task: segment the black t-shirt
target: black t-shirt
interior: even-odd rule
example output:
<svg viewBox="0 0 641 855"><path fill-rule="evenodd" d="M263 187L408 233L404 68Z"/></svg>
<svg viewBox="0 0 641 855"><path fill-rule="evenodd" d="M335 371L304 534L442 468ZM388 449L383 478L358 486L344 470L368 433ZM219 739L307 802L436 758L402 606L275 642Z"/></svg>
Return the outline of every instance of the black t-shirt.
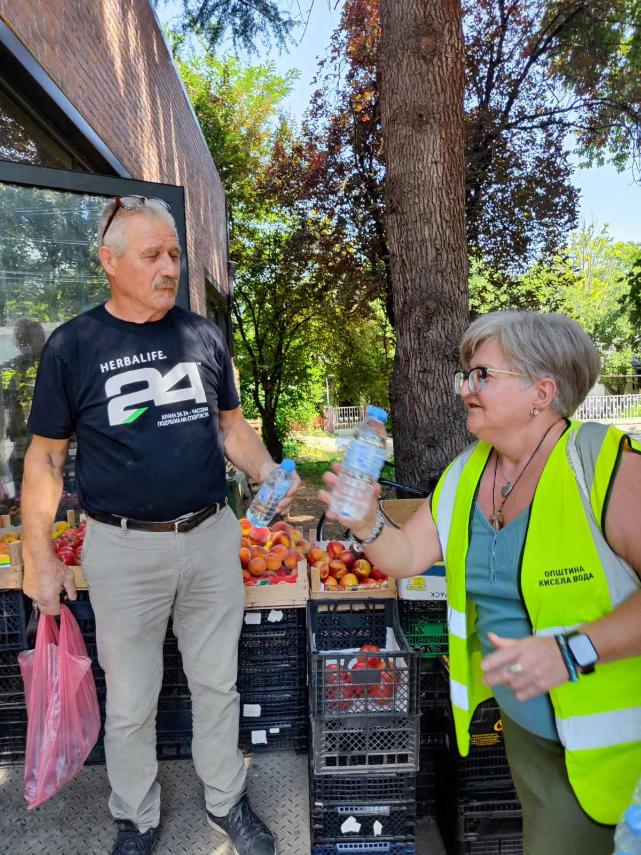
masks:
<svg viewBox="0 0 641 855"><path fill-rule="evenodd" d="M235 409L239 404L229 355L220 332L211 321L176 306L158 321L139 324L116 319L101 305L61 325L51 335L42 351L28 426L29 433L62 440L75 433L77 440L76 476L80 502L87 511L112 513L141 520L169 520L222 499L227 493L223 441L219 426L219 411Z"/></svg>

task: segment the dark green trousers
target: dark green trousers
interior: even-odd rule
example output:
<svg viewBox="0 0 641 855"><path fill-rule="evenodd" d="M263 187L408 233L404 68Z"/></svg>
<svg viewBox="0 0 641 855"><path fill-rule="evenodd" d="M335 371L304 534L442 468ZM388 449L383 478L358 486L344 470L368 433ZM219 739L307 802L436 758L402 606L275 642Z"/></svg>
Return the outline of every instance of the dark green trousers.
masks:
<svg viewBox="0 0 641 855"><path fill-rule="evenodd" d="M514 782L523 810L524 855L612 855L614 827L601 825L593 821L582 809L571 787L566 770L563 749L560 743L539 737L525 730L503 714L505 746Z"/></svg>

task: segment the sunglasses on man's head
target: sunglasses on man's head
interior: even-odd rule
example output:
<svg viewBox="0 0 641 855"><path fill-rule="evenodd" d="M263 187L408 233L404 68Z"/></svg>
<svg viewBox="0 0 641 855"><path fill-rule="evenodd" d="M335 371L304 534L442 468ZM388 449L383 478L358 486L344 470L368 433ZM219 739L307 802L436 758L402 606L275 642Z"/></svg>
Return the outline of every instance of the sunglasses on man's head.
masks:
<svg viewBox="0 0 641 855"><path fill-rule="evenodd" d="M151 198L135 195L129 196L115 196L113 208L102 233L101 244L104 244L104 240L107 232L117 214L121 209L132 210L147 207L170 210L169 204L164 200L157 198Z"/></svg>

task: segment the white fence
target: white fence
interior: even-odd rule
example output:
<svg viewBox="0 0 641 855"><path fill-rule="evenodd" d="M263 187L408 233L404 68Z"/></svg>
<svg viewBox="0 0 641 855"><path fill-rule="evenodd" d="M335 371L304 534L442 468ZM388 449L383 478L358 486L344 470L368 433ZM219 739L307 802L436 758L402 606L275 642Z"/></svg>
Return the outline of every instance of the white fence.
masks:
<svg viewBox="0 0 641 855"><path fill-rule="evenodd" d="M613 420L629 418L637 418L641 420L641 394L625 394L619 395L588 396L576 412L575 417L581 420Z"/></svg>
<svg viewBox="0 0 641 855"><path fill-rule="evenodd" d="M325 407L325 416L324 431L331 433L341 430L356 428L364 418L365 406L346 406L344 407Z"/></svg>

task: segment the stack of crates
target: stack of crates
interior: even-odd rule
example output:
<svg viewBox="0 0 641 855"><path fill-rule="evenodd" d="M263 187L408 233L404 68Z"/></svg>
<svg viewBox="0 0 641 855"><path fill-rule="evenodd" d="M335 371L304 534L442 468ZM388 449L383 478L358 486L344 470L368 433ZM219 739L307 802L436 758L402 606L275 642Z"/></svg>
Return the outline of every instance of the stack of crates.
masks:
<svg viewBox="0 0 641 855"><path fill-rule="evenodd" d="M0 595L0 765L9 765L24 762L27 722L23 683L17 657L20 651L28 647L27 636L28 614L30 610L29 602L20 590L1 590Z"/></svg>
<svg viewBox="0 0 641 855"><path fill-rule="evenodd" d="M399 611L401 626L410 646L416 650L420 657L419 676L419 693L421 718L420 763L417 779L417 808L419 816L433 815L435 808L439 770L446 739L445 714L449 696L449 682L440 660L448 653L447 604L446 599L399 599ZM429 590L422 590L413 596L430 596ZM401 596L405 593L401 587Z"/></svg>
<svg viewBox="0 0 641 855"><path fill-rule="evenodd" d="M240 746L243 751L261 751L286 750L307 751L309 717L308 710L306 641L306 608L271 608L246 610L239 647L238 681L237 685L240 696Z"/></svg>
<svg viewBox="0 0 641 855"><path fill-rule="evenodd" d="M418 765L419 735L417 654L410 649L400 627L396 603L394 599L318 600L308 603L309 683L312 742L310 754L310 811L312 855L385 852L389 855L415 855L416 773ZM362 645L374 645L378 650L361 651Z"/></svg>
<svg viewBox="0 0 641 855"><path fill-rule="evenodd" d="M457 751L453 719L450 710L447 721L448 751L444 752L439 785L437 817L442 835L450 855L522 855L522 818L521 809L514 787L504 747L501 716L498 704L492 699L480 705L475 712L470 727L470 753L463 759Z"/></svg>

